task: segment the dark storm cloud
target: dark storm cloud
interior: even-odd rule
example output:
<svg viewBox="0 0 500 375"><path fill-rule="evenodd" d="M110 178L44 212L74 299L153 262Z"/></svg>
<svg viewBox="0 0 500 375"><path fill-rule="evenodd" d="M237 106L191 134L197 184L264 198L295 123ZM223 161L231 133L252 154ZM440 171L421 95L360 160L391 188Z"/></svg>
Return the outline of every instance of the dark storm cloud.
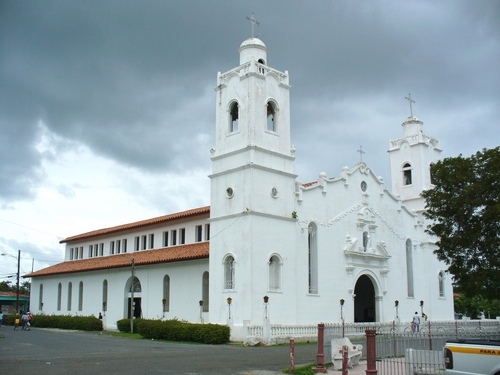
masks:
<svg viewBox="0 0 500 375"><path fill-rule="evenodd" d="M71 142L82 142L94 152L128 166L148 171L185 170L202 165L209 169L208 149L212 146L215 116L213 90L217 71L225 71L239 64L237 47L250 33L250 25L244 18L254 11L261 24L255 31L269 47L269 64L277 69L290 71L292 83L292 125L300 173L314 166L309 179L322 169L337 174L340 165L357 163L356 149L363 144L375 164L387 163L385 151L389 137L399 137L399 124L410 114L403 97L412 91L417 98L417 116L444 128L452 126L459 108L470 108L469 121L498 117L499 3L450 1L443 2L341 1L324 2L254 1L250 2L162 1L91 1L79 2L57 1L3 1L0 7L0 141L0 199L16 199L30 195L43 176L39 166L44 157L34 148L39 139L38 122L42 121L48 129ZM496 130L486 126L482 131L494 137ZM449 124L442 120L448 114Z"/></svg>

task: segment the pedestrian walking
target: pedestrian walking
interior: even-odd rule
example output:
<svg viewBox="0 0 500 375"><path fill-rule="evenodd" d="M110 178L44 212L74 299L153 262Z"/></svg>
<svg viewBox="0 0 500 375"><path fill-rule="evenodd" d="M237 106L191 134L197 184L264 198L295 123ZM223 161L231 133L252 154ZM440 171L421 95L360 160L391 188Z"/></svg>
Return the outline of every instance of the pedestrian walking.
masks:
<svg viewBox="0 0 500 375"><path fill-rule="evenodd" d="M26 329L30 327L28 325L29 323L29 316L27 312L23 314L21 319L22 329L23 330L28 330Z"/></svg>
<svg viewBox="0 0 500 375"><path fill-rule="evenodd" d="M413 327L412 331L415 332L419 332L420 318L417 311L416 313L415 311L415 315L413 316L412 327Z"/></svg>

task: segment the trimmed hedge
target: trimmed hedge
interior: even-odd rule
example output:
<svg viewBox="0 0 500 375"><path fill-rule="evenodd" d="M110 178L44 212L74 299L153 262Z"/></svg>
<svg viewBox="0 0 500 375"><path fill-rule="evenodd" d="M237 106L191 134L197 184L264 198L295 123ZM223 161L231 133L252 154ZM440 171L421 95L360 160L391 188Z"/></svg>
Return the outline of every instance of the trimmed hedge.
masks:
<svg viewBox="0 0 500 375"><path fill-rule="evenodd" d="M230 334L230 329L228 326L213 324L200 324L183 322L176 320L168 320L164 321L160 320L134 319L134 332L138 333L145 338L152 339L175 341L194 342L206 344L223 344L229 342ZM130 319L123 319L116 322L118 329L123 332L130 332Z"/></svg>
<svg viewBox="0 0 500 375"><path fill-rule="evenodd" d="M94 316L80 316L58 315L33 315L32 327L49 328L70 329L88 331L103 331L102 321ZM11 315L5 316L4 314L4 323L7 325L14 325L14 320L17 316L21 321L20 315Z"/></svg>

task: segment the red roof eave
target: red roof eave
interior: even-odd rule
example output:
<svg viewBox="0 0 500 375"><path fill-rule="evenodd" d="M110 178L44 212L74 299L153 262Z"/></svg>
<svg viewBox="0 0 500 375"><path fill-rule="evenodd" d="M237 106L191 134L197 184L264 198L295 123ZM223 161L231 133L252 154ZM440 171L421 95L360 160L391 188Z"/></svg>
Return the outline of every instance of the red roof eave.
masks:
<svg viewBox="0 0 500 375"><path fill-rule="evenodd" d="M209 257L209 242L200 242L193 244L150 250L99 257L76 260L66 261L23 276L24 277L37 277L61 274L85 272L126 267L131 266L133 259L136 266L157 264L200 259L204 259Z"/></svg>

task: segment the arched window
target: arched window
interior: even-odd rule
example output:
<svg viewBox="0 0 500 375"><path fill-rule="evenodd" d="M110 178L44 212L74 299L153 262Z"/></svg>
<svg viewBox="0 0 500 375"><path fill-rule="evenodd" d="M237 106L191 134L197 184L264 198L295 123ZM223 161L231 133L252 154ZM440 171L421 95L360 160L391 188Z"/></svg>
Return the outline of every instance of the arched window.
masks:
<svg viewBox="0 0 500 375"><path fill-rule="evenodd" d="M208 272L204 272L202 278L202 294L203 308L203 312L208 312L209 310L209 274Z"/></svg>
<svg viewBox="0 0 500 375"><path fill-rule="evenodd" d="M224 264L224 288L227 289L235 289L235 276L234 261L234 257L230 255L229 255L225 257Z"/></svg>
<svg viewBox="0 0 500 375"><path fill-rule="evenodd" d="M407 277L407 293L408 297L414 297L414 290L413 269L413 262L412 247L412 243L410 239L406 239L406 255Z"/></svg>
<svg viewBox="0 0 500 375"><path fill-rule="evenodd" d="M78 307L78 311L82 311L83 309L83 281L80 281L79 286L79 290Z"/></svg>
<svg viewBox="0 0 500 375"><path fill-rule="evenodd" d="M165 275L163 281L163 297L162 301L163 307L163 311L164 313L169 311L170 299L170 279L169 275Z"/></svg>
<svg viewBox="0 0 500 375"><path fill-rule="evenodd" d="M309 287L309 293L314 294L318 294L318 261L317 238L317 227L315 223L310 223L308 227L308 265Z"/></svg>
<svg viewBox="0 0 500 375"><path fill-rule="evenodd" d="M39 300L38 307L41 312L43 309L43 304L44 306L43 299L43 284L40 284L39 291Z"/></svg>
<svg viewBox="0 0 500 375"><path fill-rule="evenodd" d="M409 163L405 163L403 167L403 184L406 185L411 185L412 183L412 168L410 164Z"/></svg>
<svg viewBox="0 0 500 375"><path fill-rule="evenodd" d="M433 163L430 163L429 169L429 173L430 183L434 185L433 170L435 163L431 162Z"/></svg>
<svg viewBox="0 0 500 375"><path fill-rule="evenodd" d="M105 312L107 311L108 297L108 282L106 279L103 281L102 294L102 308L103 312Z"/></svg>
<svg viewBox="0 0 500 375"><path fill-rule="evenodd" d="M229 130L232 134L232 132L237 132L238 130L239 109L239 107L237 101L230 104L230 120L229 118L230 123Z"/></svg>
<svg viewBox="0 0 500 375"><path fill-rule="evenodd" d="M134 276L133 282L131 284L130 288L130 292L139 293L143 292L142 291L142 287L140 281L137 277Z"/></svg>
<svg viewBox="0 0 500 375"><path fill-rule="evenodd" d="M67 309L69 311L71 311L72 305L72 284L70 281L68 284L68 292Z"/></svg>
<svg viewBox="0 0 500 375"><path fill-rule="evenodd" d="M444 271L440 271L439 274L438 278L439 286L439 297L445 297L445 284L444 286L445 280L445 275Z"/></svg>
<svg viewBox="0 0 500 375"><path fill-rule="evenodd" d="M276 107L274 103L270 101L270 102L267 103L267 130L269 131L276 132Z"/></svg>
<svg viewBox="0 0 500 375"><path fill-rule="evenodd" d="M272 291L279 291L281 288L281 270L282 264L281 260L278 255L273 255L269 260L269 290Z"/></svg>
<svg viewBox="0 0 500 375"><path fill-rule="evenodd" d="M58 285L57 306L57 310L59 311L61 310L62 292L62 285L60 282Z"/></svg>

